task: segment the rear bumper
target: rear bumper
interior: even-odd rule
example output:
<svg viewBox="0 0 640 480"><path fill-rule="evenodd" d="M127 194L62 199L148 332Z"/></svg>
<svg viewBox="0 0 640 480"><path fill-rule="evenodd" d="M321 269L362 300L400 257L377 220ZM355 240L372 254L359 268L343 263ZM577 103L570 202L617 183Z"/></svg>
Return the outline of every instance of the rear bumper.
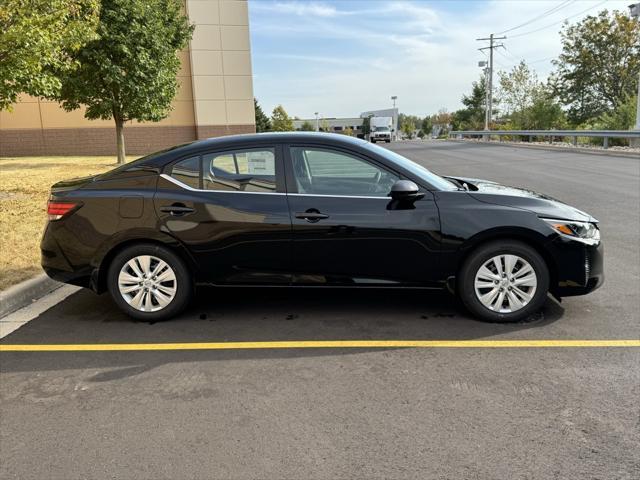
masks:
<svg viewBox="0 0 640 480"><path fill-rule="evenodd" d="M580 242L564 238L558 238L552 242L551 252L554 256L557 267L556 277L557 281L551 288L552 293L560 297L583 295L590 293L604 284L604 248L601 241L596 245L586 245Z"/></svg>
<svg viewBox="0 0 640 480"><path fill-rule="evenodd" d="M55 231L58 227L49 223L45 229L41 242L41 264L44 271L50 278L57 281L83 287L91 288L92 267L87 263L86 265L73 265L63 252L56 238Z"/></svg>

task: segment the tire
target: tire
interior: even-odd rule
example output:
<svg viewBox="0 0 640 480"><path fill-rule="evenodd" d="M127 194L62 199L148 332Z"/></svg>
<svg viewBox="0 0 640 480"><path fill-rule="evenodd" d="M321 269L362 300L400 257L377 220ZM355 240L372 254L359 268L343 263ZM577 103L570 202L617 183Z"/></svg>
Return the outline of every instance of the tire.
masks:
<svg viewBox="0 0 640 480"><path fill-rule="evenodd" d="M390 143L390 140L385 140L385 143Z"/></svg>
<svg viewBox="0 0 640 480"><path fill-rule="evenodd" d="M528 317L540 309L546 300L550 281L549 270L544 260L536 250L524 243L513 240L493 241L479 247L471 253L460 270L458 285L458 293L463 304L477 318L484 321L501 323L516 322ZM496 292L495 303L491 301ZM493 259L497 257L499 266ZM502 303L498 304L502 294ZM514 261L514 256L519 259Z"/></svg>
<svg viewBox="0 0 640 480"><path fill-rule="evenodd" d="M180 257L167 248L152 244L137 244L126 248L115 256L109 266L107 277L107 287L114 301L122 311L133 318L146 321L160 321L170 319L183 311L190 302L194 289L190 271ZM135 282L140 279L133 267L137 267L139 273L146 271L152 273L162 266L156 277L145 274L144 284ZM145 258L150 258L147 265ZM121 292L121 286L125 291ZM136 303L140 308L136 308Z"/></svg>

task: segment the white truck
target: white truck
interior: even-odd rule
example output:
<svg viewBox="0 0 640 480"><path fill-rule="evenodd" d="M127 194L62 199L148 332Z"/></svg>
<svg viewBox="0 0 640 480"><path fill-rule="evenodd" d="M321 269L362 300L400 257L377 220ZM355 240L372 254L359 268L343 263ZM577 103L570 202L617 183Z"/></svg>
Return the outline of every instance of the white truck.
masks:
<svg viewBox="0 0 640 480"><path fill-rule="evenodd" d="M370 118L370 142L375 143L381 141L388 143L391 141L391 131L393 123L393 117L374 117L376 116Z"/></svg>

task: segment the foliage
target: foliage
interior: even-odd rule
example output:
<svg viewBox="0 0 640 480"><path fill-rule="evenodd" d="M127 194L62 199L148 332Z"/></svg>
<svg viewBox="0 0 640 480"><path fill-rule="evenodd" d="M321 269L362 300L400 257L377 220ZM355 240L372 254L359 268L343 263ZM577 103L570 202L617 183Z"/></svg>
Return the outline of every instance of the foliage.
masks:
<svg viewBox="0 0 640 480"><path fill-rule="evenodd" d="M403 118L403 122L401 125L401 130L404 136L405 137L411 139L415 130L415 124L411 118L405 118L404 120Z"/></svg>
<svg viewBox="0 0 640 480"><path fill-rule="evenodd" d="M256 132L260 133L262 132L266 132L271 130L271 124L270 120L266 115L259 104L256 98L254 98L255 121L256 125Z"/></svg>
<svg viewBox="0 0 640 480"><path fill-rule="evenodd" d="M320 123L319 129L324 132L328 132L332 131L332 130L329 123L326 119L323 118Z"/></svg>
<svg viewBox="0 0 640 480"><path fill-rule="evenodd" d="M370 134L371 132L371 122L370 124L371 115L364 118L363 117L362 129L362 133L366 136Z"/></svg>
<svg viewBox="0 0 640 480"><path fill-rule="evenodd" d="M482 75L479 80L472 83L472 90L470 95L463 95L461 101L466 108L459 110L455 112L452 121L454 130L479 130L484 128L486 97L487 89L485 76Z"/></svg>
<svg viewBox="0 0 640 480"><path fill-rule="evenodd" d="M637 95L628 95L623 102L619 103L617 107L613 110L605 113L592 121L581 125L581 128L589 129L610 130L624 130L631 129L635 126L637 105ZM609 140L610 145L627 145L629 140L623 139L615 139L613 138ZM590 138L589 141L594 144L601 144L601 139L595 138Z"/></svg>
<svg viewBox="0 0 640 480"><path fill-rule="evenodd" d="M420 129L417 134L417 136L421 139L423 139L425 136L424 130Z"/></svg>
<svg viewBox="0 0 640 480"><path fill-rule="evenodd" d="M570 26L565 26L561 33L563 48L561 55L553 63L556 69L552 77L553 90L563 105L568 106L568 116L573 124L579 124L615 109L625 100L626 96L634 94L640 69L640 23L621 12L604 10L596 16L589 16L580 22Z"/></svg>
<svg viewBox="0 0 640 480"><path fill-rule="evenodd" d="M537 130L560 129L564 129L568 128L568 124L565 113L562 108L549 93L542 93L534 99L532 105L527 108L523 113L522 117L523 123L523 127L517 127L519 128Z"/></svg>
<svg viewBox="0 0 640 480"><path fill-rule="evenodd" d="M102 0L99 21L97 28L98 38L89 42L77 52L75 58L79 65L77 69L64 76L62 88L58 98L66 110L73 110L86 105L85 117L89 119L115 119L118 144L118 163L124 163L124 122L131 120L146 121L159 121L168 115L178 88L177 74L181 63L176 53L186 46L193 32L187 18L181 11L181 3L177 0Z"/></svg>
<svg viewBox="0 0 640 480"><path fill-rule="evenodd" d="M511 123L517 128L526 128L526 111L535 103L537 99L544 95L544 86L538 79L536 72L530 69L523 60L508 73L501 71L498 73L499 79L499 95L502 104L503 114L509 118Z"/></svg>
<svg viewBox="0 0 640 480"><path fill-rule="evenodd" d="M411 115L402 113L398 113L398 124L401 131L402 131L402 126L407 123L412 124L413 126L414 131L416 127L416 126L420 125L422 121L422 119L415 115Z"/></svg>
<svg viewBox="0 0 640 480"><path fill-rule="evenodd" d="M273 110L271 118L271 122L272 130L277 132L286 131L293 131L294 129L293 121L282 106L283 105L278 105Z"/></svg>
<svg viewBox="0 0 640 480"><path fill-rule="evenodd" d="M627 95L623 101L619 102L617 106L613 111L607 112L600 116L596 122L596 129L626 130L634 127L636 122L637 106L638 99L637 95Z"/></svg>
<svg viewBox="0 0 640 480"><path fill-rule="evenodd" d="M301 131L315 131L315 126L308 120L304 122L303 123L300 128Z"/></svg>
<svg viewBox="0 0 640 480"><path fill-rule="evenodd" d="M425 136L430 136L433 128L433 125L432 120L430 116L425 116L422 121L421 124L421 130Z"/></svg>
<svg viewBox="0 0 640 480"><path fill-rule="evenodd" d="M561 107L555 100L548 87L538 80L537 74L527 66L526 62L522 61L509 72L499 72L499 90L503 111L503 116L507 123L504 128L517 130L522 129L558 129L567 127L566 117Z"/></svg>
<svg viewBox="0 0 640 480"><path fill-rule="evenodd" d="M353 129L350 127L346 127L342 132L342 134L349 136L353 136Z"/></svg>
<svg viewBox="0 0 640 480"><path fill-rule="evenodd" d="M61 82L56 72L65 72L77 68L77 62L73 57L74 53L88 41L95 37L95 29L98 17L98 0L11 0L1 2L0 8L0 110L8 108L17 101L18 94L25 93L35 96L52 96L58 93L61 87Z"/></svg>

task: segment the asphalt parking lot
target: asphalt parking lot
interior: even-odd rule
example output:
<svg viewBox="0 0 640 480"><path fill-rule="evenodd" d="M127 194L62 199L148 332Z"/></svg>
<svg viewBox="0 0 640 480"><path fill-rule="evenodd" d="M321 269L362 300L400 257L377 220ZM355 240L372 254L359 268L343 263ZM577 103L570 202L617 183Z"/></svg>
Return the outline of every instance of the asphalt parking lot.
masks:
<svg viewBox="0 0 640 480"><path fill-rule="evenodd" d="M542 348L312 348L140 351L0 352L0 478L36 479L117 478L331 479L338 478L498 479L640 479L640 347ZM339 290L326 292L279 289L206 289L182 318L154 324L133 321L119 312L108 297L81 290L0 341L2 345L161 343L356 340L640 340L640 159L438 141L394 143L391 148L439 173L490 179L543 192L591 213L600 220L605 244L605 286L587 297L566 298L561 304L549 299L539 317L512 326L474 322L448 294Z"/></svg>

